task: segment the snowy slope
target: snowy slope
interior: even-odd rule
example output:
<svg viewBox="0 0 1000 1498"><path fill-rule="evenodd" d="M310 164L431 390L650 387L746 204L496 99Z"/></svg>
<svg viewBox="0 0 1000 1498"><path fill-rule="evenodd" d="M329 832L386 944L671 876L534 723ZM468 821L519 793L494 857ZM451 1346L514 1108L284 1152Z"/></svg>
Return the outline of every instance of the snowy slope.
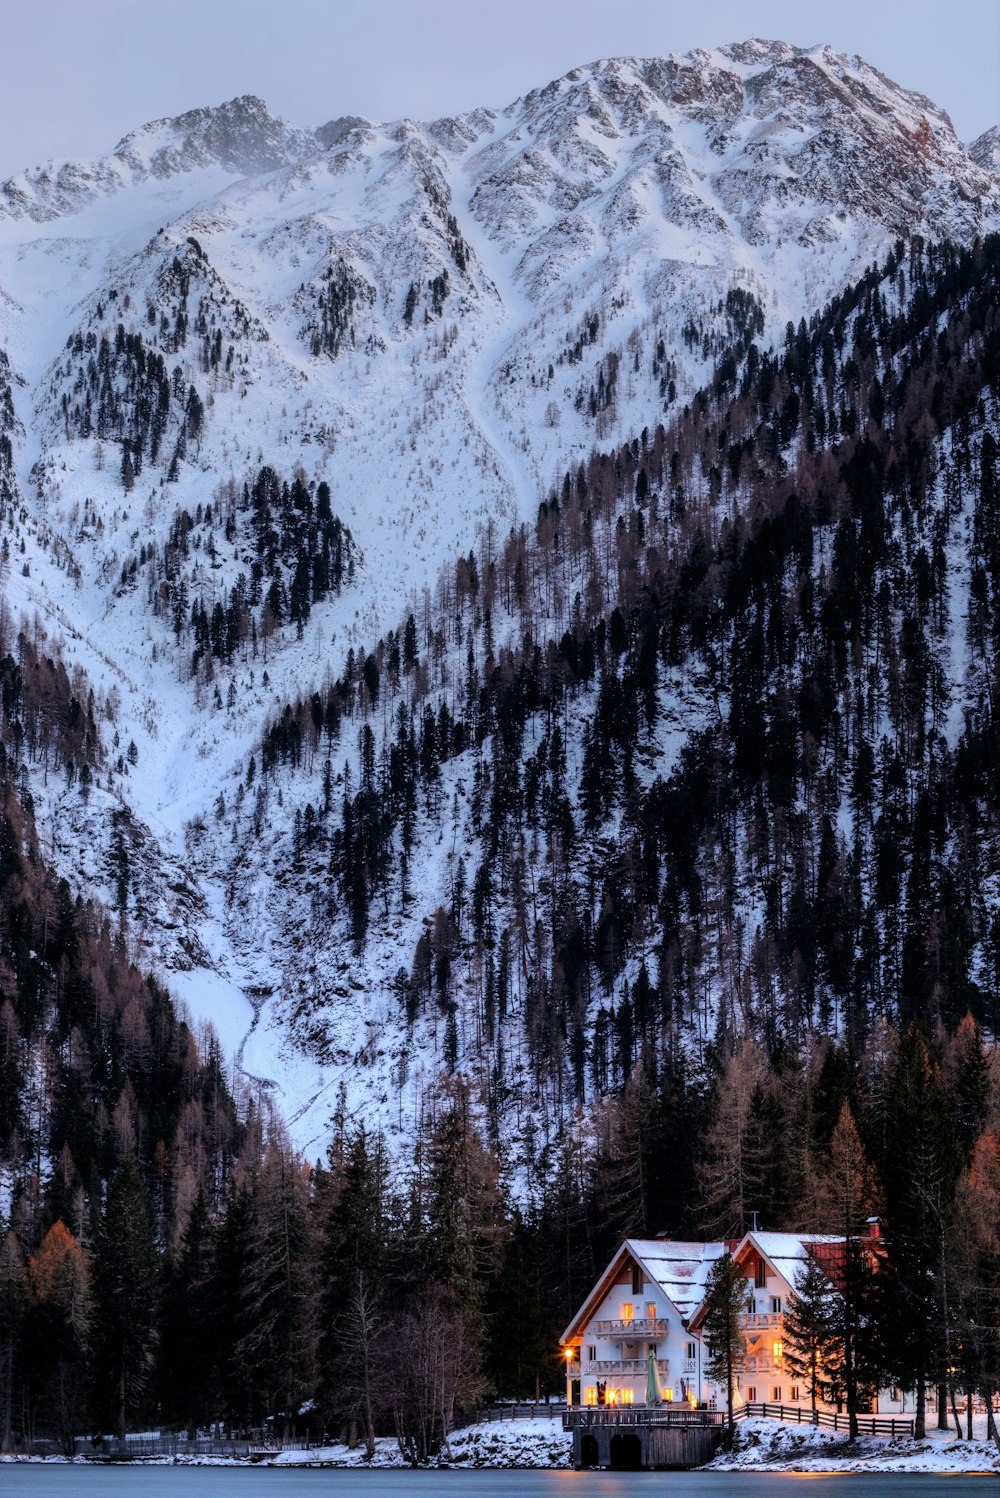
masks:
<svg viewBox="0 0 1000 1498"><path fill-rule="evenodd" d="M368 966L360 967L315 916L324 869L285 884L255 866L247 827L259 809L279 848L294 809L247 786L247 767L267 718L298 692L338 676L346 656L431 603L441 562L468 550L487 520L500 534L533 513L544 490L591 451L634 436L686 401L748 324L764 343L810 312L899 238L915 233L967 241L1000 221L1000 180L987 142L965 151L939 108L890 82L858 58L758 41L683 57L608 60L575 70L506 107L428 123L335 120L312 131L292 131L251 96L142 127L95 164L63 162L20 174L0 187L1 403L21 502L7 512L6 603L84 671L103 705L108 774L89 796L39 780L40 825L61 871L114 904L121 835L127 838L130 886L123 914L136 954L160 967L197 1016L213 1020L248 1074L276 1081L303 1144L320 1138L340 1083L404 1127L422 1077L437 1069L441 1037L428 1032L407 1057L387 989L423 918L387 923ZM324 480L359 552L352 581L315 604L301 632L285 623L256 654L246 640L224 670L192 669L190 644L162 593L226 607L254 560L242 492L264 464L314 487ZM284 1027L291 998L323 993L337 1044L306 1060ZM441 891L445 854L426 827L414 887ZM165 580L164 552L181 514L191 518L191 546ZM707 709L695 694L672 704L678 744ZM137 459L131 489L122 485L127 443ZM456 767L447 798L466 794Z"/></svg>

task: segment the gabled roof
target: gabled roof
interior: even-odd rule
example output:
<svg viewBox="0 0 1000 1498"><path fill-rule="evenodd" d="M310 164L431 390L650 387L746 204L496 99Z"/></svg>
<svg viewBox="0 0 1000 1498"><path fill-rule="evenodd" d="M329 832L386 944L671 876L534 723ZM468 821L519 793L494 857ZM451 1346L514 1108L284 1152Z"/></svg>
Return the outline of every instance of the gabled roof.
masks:
<svg viewBox="0 0 1000 1498"><path fill-rule="evenodd" d="M814 1257L823 1269L834 1279L827 1266L839 1248L842 1252L843 1236L810 1233L802 1234L756 1231L750 1231L743 1239L733 1257L738 1257L747 1244L751 1244L794 1289L796 1275L809 1256Z"/></svg>
<svg viewBox="0 0 1000 1498"><path fill-rule="evenodd" d="M702 1301L712 1267L725 1251L727 1245L722 1241L705 1243L658 1239L654 1240L627 1240L629 1249L675 1306L682 1318L686 1321Z"/></svg>
<svg viewBox="0 0 1000 1498"><path fill-rule="evenodd" d="M734 1259L739 1260L749 1247L761 1255L776 1273L780 1274L794 1290L799 1269L811 1257L817 1261L837 1289L842 1283L842 1273L838 1279L838 1265L842 1263L844 1239L839 1235L810 1234L752 1231L746 1233L731 1250ZM696 1328L703 1318L704 1306L703 1299L691 1316L692 1327Z"/></svg>
<svg viewBox="0 0 1000 1498"><path fill-rule="evenodd" d="M659 1239L625 1240L564 1332L561 1341L566 1344L582 1331L609 1290L627 1259L635 1260L664 1297L672 1303L685 1323L704 1298L706 1285L712 1266L728 1246L722 1242L706 1243Z"/></svg>

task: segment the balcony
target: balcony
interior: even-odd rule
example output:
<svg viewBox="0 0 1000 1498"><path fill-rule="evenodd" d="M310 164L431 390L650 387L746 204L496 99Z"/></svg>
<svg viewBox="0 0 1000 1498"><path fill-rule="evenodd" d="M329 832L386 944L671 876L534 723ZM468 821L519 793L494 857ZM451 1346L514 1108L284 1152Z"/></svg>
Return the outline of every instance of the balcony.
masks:
<svg viewBox="0 0 1000 1498"><path fill-rule="evenodd" d="M683 1358L680 1363L680 1373L683 1375L693 1375L697 1373L697 1358Z"/></svg>
<svg viewBox="0 0 1000 1498"><path fill-rule="evenodd" d="M566 1363L566 1374L568 1378L572 1379L581 1377L581 1363L578 1361L570 1361Z"/></svg>
<svg viewBox="0 0 1000 1498"><path fill-rule="evenodd" d="M587 1330L594 1335L632 1341L641 1338L659 1338L669 1335L670 1325L666 1318L636 1318L627 1321L619 1319L598 1320L590 1324Z"/></svg>
<svg viewBox="0 0 1000 1498"><path fill-rule="evenodd" d="M760 1330L780 1330L783 1325L783 1312L772 1313L744 1313L741 1317L741 1322L744 1328L749 1331Z"/></svg>
<svg viewBox="0 0 1000 1498"><path fill-rule="evenodd" d="M582 1365L583 1374L605 1376L645 1376L648 1370L648 1357L627 1359L586 1361ZM669 1361L665 1359L656 1359L657 1372L664 1377L668 1374Z"/></svg>

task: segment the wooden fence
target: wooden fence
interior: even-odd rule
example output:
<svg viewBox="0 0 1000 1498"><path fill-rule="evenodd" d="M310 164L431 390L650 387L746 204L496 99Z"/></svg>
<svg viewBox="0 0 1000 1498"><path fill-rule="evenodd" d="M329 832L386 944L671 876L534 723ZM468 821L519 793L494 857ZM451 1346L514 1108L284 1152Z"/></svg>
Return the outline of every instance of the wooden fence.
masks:
<svg viewBox="0 0 1000 1498"><path fill-rule="evenodd" d="M736 1418L759 1417L775 1419L801 1424L812 1424L839 1431L849 1431L849 1418L846 1412L833 1412L818 1410L814 1416L811 1408L799 1405L791 1406L761 1402L749 1402L736 1412ZM913 1435L914 1423L913 1417L866 1415L858 1415L857 1420L859 1433L881 1435Z"/></svg>

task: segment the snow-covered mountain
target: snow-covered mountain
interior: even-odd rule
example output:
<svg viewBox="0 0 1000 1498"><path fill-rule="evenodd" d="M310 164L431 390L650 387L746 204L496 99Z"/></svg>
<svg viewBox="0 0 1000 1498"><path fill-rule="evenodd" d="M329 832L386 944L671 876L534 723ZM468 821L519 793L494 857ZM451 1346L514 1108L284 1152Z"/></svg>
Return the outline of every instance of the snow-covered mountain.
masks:
<svg viewBox="0 0 1000 1498"><path fill-rule="evenodd" d="M94 164L63 162L19 174L0 190L0 488L8 487L3 575L7 606L84 671L102 709L107 773L87 796L30 768L49 851L72 883L118 904L137 954L157 963L197 1015L214 1020L248 1072L279 1080L302 1142L320 1135L339 1083L403 1119L407 1046L391 985L451 878L433 817L422 829L419 911L385 913L370 962L353 954L336 919L330 927L320 868L283 881L248 833L255 822L281 850L304 804L258 776L262 731L297 695L323 689L412 612L423 628L452 600L437 578L491 523L501 540L566 472L681 411L731 348L778 340L899 241L917 235L967 244L1000 222L995 131L965 150L940 108L841 53L753 41L676 58L608 60L575 70L508 106L426 123L336 119L311 131L292 130L251 96L142 127ZM305 1058L283 1028L305 993L324 1009L322 1046ZM677 736L705 718L697 693L676 703ZM409 1060L433 1072L439 1038L429 1029Z"/></svg>

